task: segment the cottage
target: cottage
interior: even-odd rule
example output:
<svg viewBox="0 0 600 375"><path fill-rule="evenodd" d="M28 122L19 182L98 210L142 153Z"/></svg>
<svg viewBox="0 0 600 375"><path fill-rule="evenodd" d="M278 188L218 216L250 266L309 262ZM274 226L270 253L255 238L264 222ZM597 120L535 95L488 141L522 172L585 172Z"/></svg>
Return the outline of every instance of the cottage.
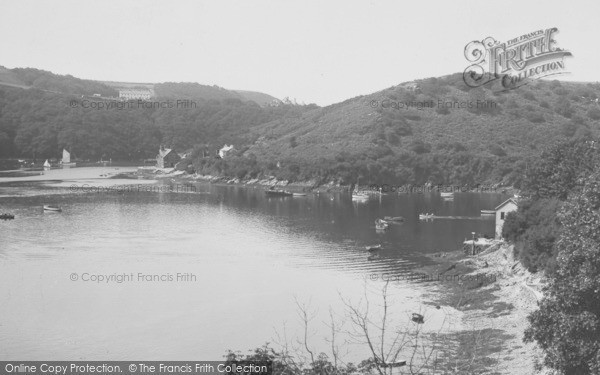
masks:
<svg viewBox="0 0 600 375"><path fill-rule="evenodd" d="M219 157L224 158L225 158L230 151L234 149L233 145L229 145L229 146L226 144L218 151Z"/></svg>
<svg viewBox="0 0 600 375"><path fill-rule="evenodd" d="M153 97L153 93L151 90L145 89L120 89L119 92L119 97L120 99L129 100L141 99L142 100L149 100Z"/></svg>
<svg viewBox="0 0 600 375"><path fill-rule="evenodd" d="M160 146L159 152L156 158L156 167L161 168L172 168L176 166L174 165L182 159L173 149L165 148L164 146Z"/></svg>
<svg viewBox="0 0 600 375"><path fill-rule="evenodd" d="M502 230L506 217L506 215L510 212L516 211L518 207L517 199L513 198L509 198L495 208L495 239L502 239Z"/></svg>
<svg viewBox="0 0 600 375"><path fill-rule="evenodd" d="M414 82L407 82L402 84L401 86L406 89L412 91L417 91L421 88L420 87L418 83L413 81Z"/></svg>

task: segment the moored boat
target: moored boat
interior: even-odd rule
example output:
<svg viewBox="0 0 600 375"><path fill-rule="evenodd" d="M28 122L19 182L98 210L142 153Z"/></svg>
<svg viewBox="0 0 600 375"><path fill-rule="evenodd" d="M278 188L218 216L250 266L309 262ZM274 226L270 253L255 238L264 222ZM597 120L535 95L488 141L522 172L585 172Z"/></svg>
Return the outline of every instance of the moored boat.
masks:
<svg viewBox="0 0 600 375"><path fill-rule="evenodd" d="M357 201L362 201L367 200L369 199L369 195L366 192L362 191L359 190L359 178L352 192L352 200Z"/></svg>
<svg viewBox="0 0 600 375"><path fill-rule="evenodd" d="M76 164L75 162L71 162L71 160L70 153L65 149L63 149L63 155L61 163L61 165L66 166L75 166Z"/></svg>
<svg viewBox="0 0 600 375"><path fill-rule="evenodd" d="M271 190L266 190L265 193L268 196L280 197L291 196L294 194L290 192L285 190L279 189L269 189Z"/></svg>
<svg viewBox="0 0 600 375"><path fill-rule="evenodd" d="M452 192L442 192L440 193L441 197L447 198L452 197L453 197L454 193Z"/></svg>
<svg viewBox="0 0 600 375"><path fill-rule="evenodd" d="M58 206L52 205L44 205L43 207L44 211L61 212L62 210L62 208Z"/></svg>
<svg viewBox="0 0 600 375"><path fill-rule="evenodd" d="M384 219L385 220L389 222L403 222L405 220L404 218L399 216L397 217L395 217L385 216Z"/></svg>
<svg viewBox="0 0 600 375"><path fill-rule="evenodd" d="M416 323L421 324L425 323L424 322L424 317L422 314L416 313L412 313L411 320Z"/></svg>
<svg viewBox="0 0 600 375"><path fill-rule="evenodd" d="M429 214L429 213L427 214L419 214L419 218L420 220L424 220L433 219L434 218L434 214Z"/></svg>
<svg viewBox="0 0 600 375"><path fill-rule="evenodd" d="M389 226L389 225L386 221L381 219L377 219L376 221L375 219L375 225L377 230L384 230L388 228Z"/></svg>
<svg viewBox="0 0 600 375"><path fill-rule="evenodd" d="M382 245L380 244L377 245L365 246L366 250L371 252L372 251L380 250L382 247Z"/></svg>
<svg viewBox="0 0 600 375"><path fill-rule="evenodd" d="M2 213L4 214L0 214L0 220L11 220L15 218L14 214Z"/></svg>
<svg viewBox="0 0 600 375"><path fill-rule="evenodd" d="M358 201L367 200L369 199L369 195L365 193L360 192L358 193L354 193L353 191L352 198L352 199Z"/></svg>

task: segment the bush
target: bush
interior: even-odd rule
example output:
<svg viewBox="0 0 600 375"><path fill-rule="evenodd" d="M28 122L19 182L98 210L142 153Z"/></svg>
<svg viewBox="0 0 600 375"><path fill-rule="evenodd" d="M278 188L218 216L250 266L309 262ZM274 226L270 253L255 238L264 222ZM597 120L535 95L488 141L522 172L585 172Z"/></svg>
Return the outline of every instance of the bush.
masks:
<svg viewBox="0 0 600 375"><path fill-rule="evenodd" d="M525 219L524 216L517 211L508 213L505 219L502 230L502 238L506 239L507 241L514 242L519 238L523 236L528 227L528 223Z"/></svg>
<svg viewBox="0 0 600 375"><path fill-rule="evenodd" d="M439 114L446 115L450 113L450 111L447 107L443 106L438 106L435 111Z"/></svg>
<svg viewBox="0 0 600 375"><path fill-rule="evenodd" d="M563 374L572 375L600 374L600 292L600 216L600 176L596 173L587 178L582 192L571 197L559 217L564 228L557 243L559 261L556 266L556 270L550 273L549 284L537 311L528 316L530 326L525 332L524 342L536 341L545 353L544 364Z"/></svg>
<svg viewBox="0 0 600 375"><path fill-rule="evenodd" d="M526 115L527 120L528 120L533 123L541 123L545 122L545 118L544 117L541 113L535 112L528 112Z"/></svg>
<svg viewBox="0 0 600 375"><path fill-rule="evenodd" d="M534 101L536 100L535 96L532 92L528 91L524 91L523 95L523 99L524 98L528 100Z"/></svg>
<svg viewBox="0 0 600 375"><path fill-rule="evenodd" d="M420 140L415 140L411 145L411 150L418 154L420 154L429 153L431 149L431 146Z"/></svg>
<svg viewBox="0 0 600 375"><path fill-rule="evenodd" d="M597 120L599 120L600 118L600 109L596 108L598 107L593 107L588 110L587 115L590 119Z"/></svg>
<svg viewBox="0 0 600 375"><path fill-rule="evenodd" d="M562 202L557 199L542 199L533 201L524 201L520 202L518 210L508 215L502 233L503 237L515 242L515 249L521 261L526 268L532 272L536 272L553 266L555 254L553 248L556 236L560 229L560 225L557 219L557 212L561 206Z"/></svg>
<svg viewBox="0 0 600 375"><path fill-rule="evenodd" d="M502 157L506 156L506 153L504 149L500 146L496 144L493 144L489 146L489 152L494 155L497 156Z"/></svg>

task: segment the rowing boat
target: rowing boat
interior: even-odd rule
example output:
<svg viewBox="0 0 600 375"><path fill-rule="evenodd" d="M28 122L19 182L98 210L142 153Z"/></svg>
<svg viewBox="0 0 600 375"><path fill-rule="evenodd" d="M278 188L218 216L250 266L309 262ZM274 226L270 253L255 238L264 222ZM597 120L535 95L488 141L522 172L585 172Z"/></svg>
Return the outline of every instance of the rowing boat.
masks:
<svg viewBox="0 0 600 375"><path fill-rule="evenodd" d="M270 190L266 190L265 193L268 196L275 196L279 197L292 196L293 194L291 192L279 189L274 189Z"/></svg>
<svg viewBox="0 0 600 375"><path fill-rule="evenodd" d="M379 245L375 245L367 246L365 247L367 251L374 251L379 250L383 247L382 246L381 244L377 244Z"/></svg>
<svg viewBox="0 0 600 375"><path fill-rule="evenodd" d="M44 205L43 207L44 211L62 212L60 211L62 211L61 207L52 205Z"/></svg>
<svg viewBox="0 0 600 375"><path fill-rule="evenodd" d="M385 220L389 222L400 222L404 221L404 218L399 216L400 217L395 217L385 216L384 219Z"/></svg>

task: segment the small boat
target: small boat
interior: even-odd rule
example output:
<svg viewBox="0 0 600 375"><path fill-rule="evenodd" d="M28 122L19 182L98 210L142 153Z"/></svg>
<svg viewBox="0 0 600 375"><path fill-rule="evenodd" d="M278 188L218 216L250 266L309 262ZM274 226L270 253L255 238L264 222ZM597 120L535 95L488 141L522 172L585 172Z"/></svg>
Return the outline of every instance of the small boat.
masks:
<svg viewBox="0 0 600 375"><path fill-rule="evenodd" d="M481 210L481 215L495 215L495 210Z"/></svg>
<svg viewBox="0 0 600 375"><path fill-rule="evenodd" d="M43 165L44 169L50 169L51 167L51 165L47 159L46 159Z"/></svg>
<svg viewBox="0 0 600 375"><path fill-rule="evenodd" d="M44 211L62 212L62 208L58 206L50 205L44 205L43 207Z"/></svg>
<svg viewBox="0 0 600 375"><path fill-rule="evenodd" d="M268 196L280 197L291 196L294 194L290 192L285 190L277 189L269 189L271 190L266 190L265 193Z"/></svg>
<svg viewBox="0 0 600 375"><path fill-rule="evenodd" d="M11 220L15 218L14 214L2 213L4 214L0 214L0 219L3 220Z"/></svg>
<svg viewBox="0 0 600 375"><path fill-rule="evenodd" d="M63 149L63 155L61 163L61 165L66 166L75 166L76 164L75 162L71 162L71 160L70 153L65 149Z"/></svg>
<svg viewBox="0 0 600 375"><path fill-rule="evenodd" d="M359 187L359 178L352 193L352 200L359 201L361 201L368 200L370 195L363 191L360 191L358 187Z"/></svg>
<svg viewBox="0 0 600 375"><path fill-rule="evenodd" d="M434 214L429 214L429 213L427 214L419 214L419 218L420 220L424 220L433 219L434 218Z"/></svg>
<svg viewBox="0 0 600 375"><path fill-rule="evenodd" d="M440 193L441 197L447 198L452 197L453 197L454 193L452 192L442 192Z"/></svg>
<svg viewBox="0 0 600 375"><path fill-rule="evenodd" d="M423 324L424 322L424 316L420 314L416 313L412 313L412 315L411 320L419 324Z"/></svg>
<svg viewBox="0 0 600 375"><path fill-rule="evenodd" d="M389 225L387 222L381 219L377 219L376 221L375 219L375 225L377 230L383 230L388 229Z"/></svg>
<svg viewBox="0 0 600 375"><path fill-rule="evenodd" d="M390 368L401 367L406 366L407 361L405 360L393 362L385 362L376 357L375 360L375 364L376 362L378 366L382 368Z"/></svg>
<svg viewBox="0 0 600 375"><path fill-rule="evenodd" d="M384 219L385 220L388 222L394 222L398 223L399 222L403 222L405 220L404 218L399 216L400 217L395 217L385 216Z"/></svg>
<svg viewBox="0 0 600 375"><path fill-rule="evenodd" d="M352 200L357 201L364 201L369 199L369 195L365 193L353 193L352 196Z"/></svg>
<svg viewBox="0 0 600 375"><path fill-rule="evenodd" d="M296 197L303 197L308 195L305 193L293 193L293 196Z"/></svg>
<svg viewBox="0 0 600 375"><path fill-rule="evenodd" d="M382 245L380 244L376 245L367 246L365 247L367 251L371 252L372 251L380 250L382 247Z"/></svg>

